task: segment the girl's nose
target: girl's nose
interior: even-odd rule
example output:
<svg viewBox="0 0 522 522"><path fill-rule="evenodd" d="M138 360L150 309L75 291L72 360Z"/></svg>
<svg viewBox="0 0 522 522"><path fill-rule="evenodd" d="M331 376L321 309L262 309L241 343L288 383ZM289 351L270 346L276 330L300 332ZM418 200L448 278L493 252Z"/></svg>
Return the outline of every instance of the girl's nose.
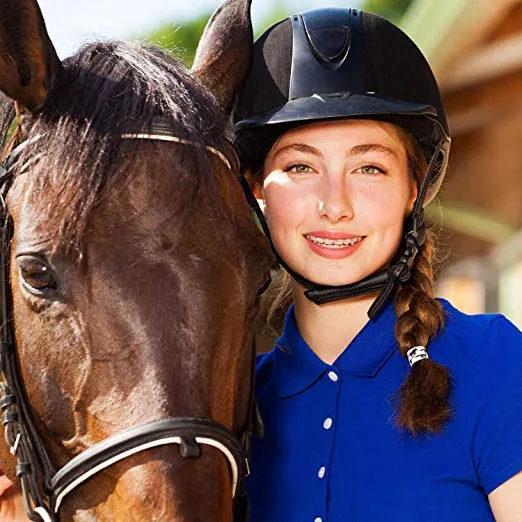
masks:
<svg viewBox="0 0 522 522"><path fill-rule="evenodd" d="M352 195L346 179L345 175L339 175L326 178L322 192L318 202L318 209L321 217L327 219L333 223L343 220L350 220L354 217Z"/></svg>

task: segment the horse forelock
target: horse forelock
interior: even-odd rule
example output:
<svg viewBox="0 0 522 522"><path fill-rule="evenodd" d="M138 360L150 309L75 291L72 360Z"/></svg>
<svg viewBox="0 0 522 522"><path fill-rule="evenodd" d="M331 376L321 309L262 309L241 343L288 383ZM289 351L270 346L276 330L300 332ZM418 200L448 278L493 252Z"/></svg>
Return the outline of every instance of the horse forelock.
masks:
<svg viewBox="0 0 522 522"><path fill-rule="evenodd" d="M38 155L39 161L32 168L37 171L31 182L32 198L44 206L43 213L51 217L46 224L50 234L58 240L60 248L80 252L85 231L93 212L108 187L125 182L132 170L132 166L150 150L147 140L131 140L122 138L122 134L139 130L149 131L153 121L159 117L168 122L173 134L185 140L223 150L229 128L215 101L188 70L164 51L144 43L106 42L86 45L76 55L64 61L64 71L43 112L28 125L27 137L38 135L39 140L26 149L20 158L19 166ZM172 145L172 155L165 156L165 169L174 172L186 204L203 197L216 199L221 191L209 153L202 147L190 147L190 154L184 154L184 168L178 172L174 163L176 146Z"/></svg>

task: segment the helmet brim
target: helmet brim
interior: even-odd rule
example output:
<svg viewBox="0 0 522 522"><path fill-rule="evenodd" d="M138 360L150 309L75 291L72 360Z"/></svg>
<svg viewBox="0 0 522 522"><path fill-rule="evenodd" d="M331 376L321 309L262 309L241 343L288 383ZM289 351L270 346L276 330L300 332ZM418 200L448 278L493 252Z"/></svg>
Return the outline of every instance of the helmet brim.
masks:
<svg viewBox="0 0 522 522"><path fill-rule="evenodd" d="M366 118L384 119L389 120L395 117L414 116L423 116L431 119L437 117L437 110L430 105L413 103L368 94L364 95L347 93L323 96L319 95L291 100L273 111L253 117L239 121L235 126L235 130L239 133L243 130L266 126L296 122L302 123L319 120L357 117Z"/></svg>

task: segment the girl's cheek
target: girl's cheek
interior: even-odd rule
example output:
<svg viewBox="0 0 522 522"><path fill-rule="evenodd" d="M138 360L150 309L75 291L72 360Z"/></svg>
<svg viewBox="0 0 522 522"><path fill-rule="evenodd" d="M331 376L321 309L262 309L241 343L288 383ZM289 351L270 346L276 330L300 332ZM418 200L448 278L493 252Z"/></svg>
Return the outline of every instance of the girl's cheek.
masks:
<svg viewBox="0 0 522 522"><path fill-rule="evenodd" d="M360 216L365 215L371 217L373 223L382 222L390 225L396 221L402 228L402 224L408 203L408 199L407 194L398 187L391 188L382 186L378 187L366 186L368 187L359 187L356 207Z"/></svg>
<svg viewBox="0 0 522 522"><path fill-rule="evenodd" d="M267 214L275 218L280 218L287 221L301 216L302 214L310 212L311 206L313 206L313 196L306 190L301 187L284 183L280 184L274 184L266 185L264 191Z"/></svg>

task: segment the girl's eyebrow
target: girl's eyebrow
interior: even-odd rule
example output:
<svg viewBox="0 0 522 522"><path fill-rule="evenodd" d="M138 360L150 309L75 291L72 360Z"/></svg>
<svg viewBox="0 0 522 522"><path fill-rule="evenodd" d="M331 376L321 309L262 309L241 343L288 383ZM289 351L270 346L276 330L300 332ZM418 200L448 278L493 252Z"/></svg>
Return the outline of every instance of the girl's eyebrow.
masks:
<svg viewBox="0 0 522 522"><path fill-rule="evenodd" d="M360 144L353 147L347 152L347 156L351 157L371 152L380 152L398 158L397 152L393 149L384 145L376 143L370 143L368 144ZM293 143L282 147L273 154L272 160L285 153L292 152L298 152L313 155L324 160L324 154L318 149L310 145L302 143Z"/></svg>
<svg viewBox="0 0 522 522"><path fill-rule="evenodd" d="M347 152L347 156L353 157L354 156L364 154L370 152L379 152L387 154L396 158L398 158L397 152L393 149L385 146L381 144L361 144L353 147Z"/></svg>
<svg viewBox="0 0 522 522"><path fill-rule="evenodd" d="M273 154L272 159L276 158L280 155L284 153L291 152L298 152L313 155L321 159L325 159L323 153L318 149L312 146L302 143L294 143L282 147Z"/></svg>

